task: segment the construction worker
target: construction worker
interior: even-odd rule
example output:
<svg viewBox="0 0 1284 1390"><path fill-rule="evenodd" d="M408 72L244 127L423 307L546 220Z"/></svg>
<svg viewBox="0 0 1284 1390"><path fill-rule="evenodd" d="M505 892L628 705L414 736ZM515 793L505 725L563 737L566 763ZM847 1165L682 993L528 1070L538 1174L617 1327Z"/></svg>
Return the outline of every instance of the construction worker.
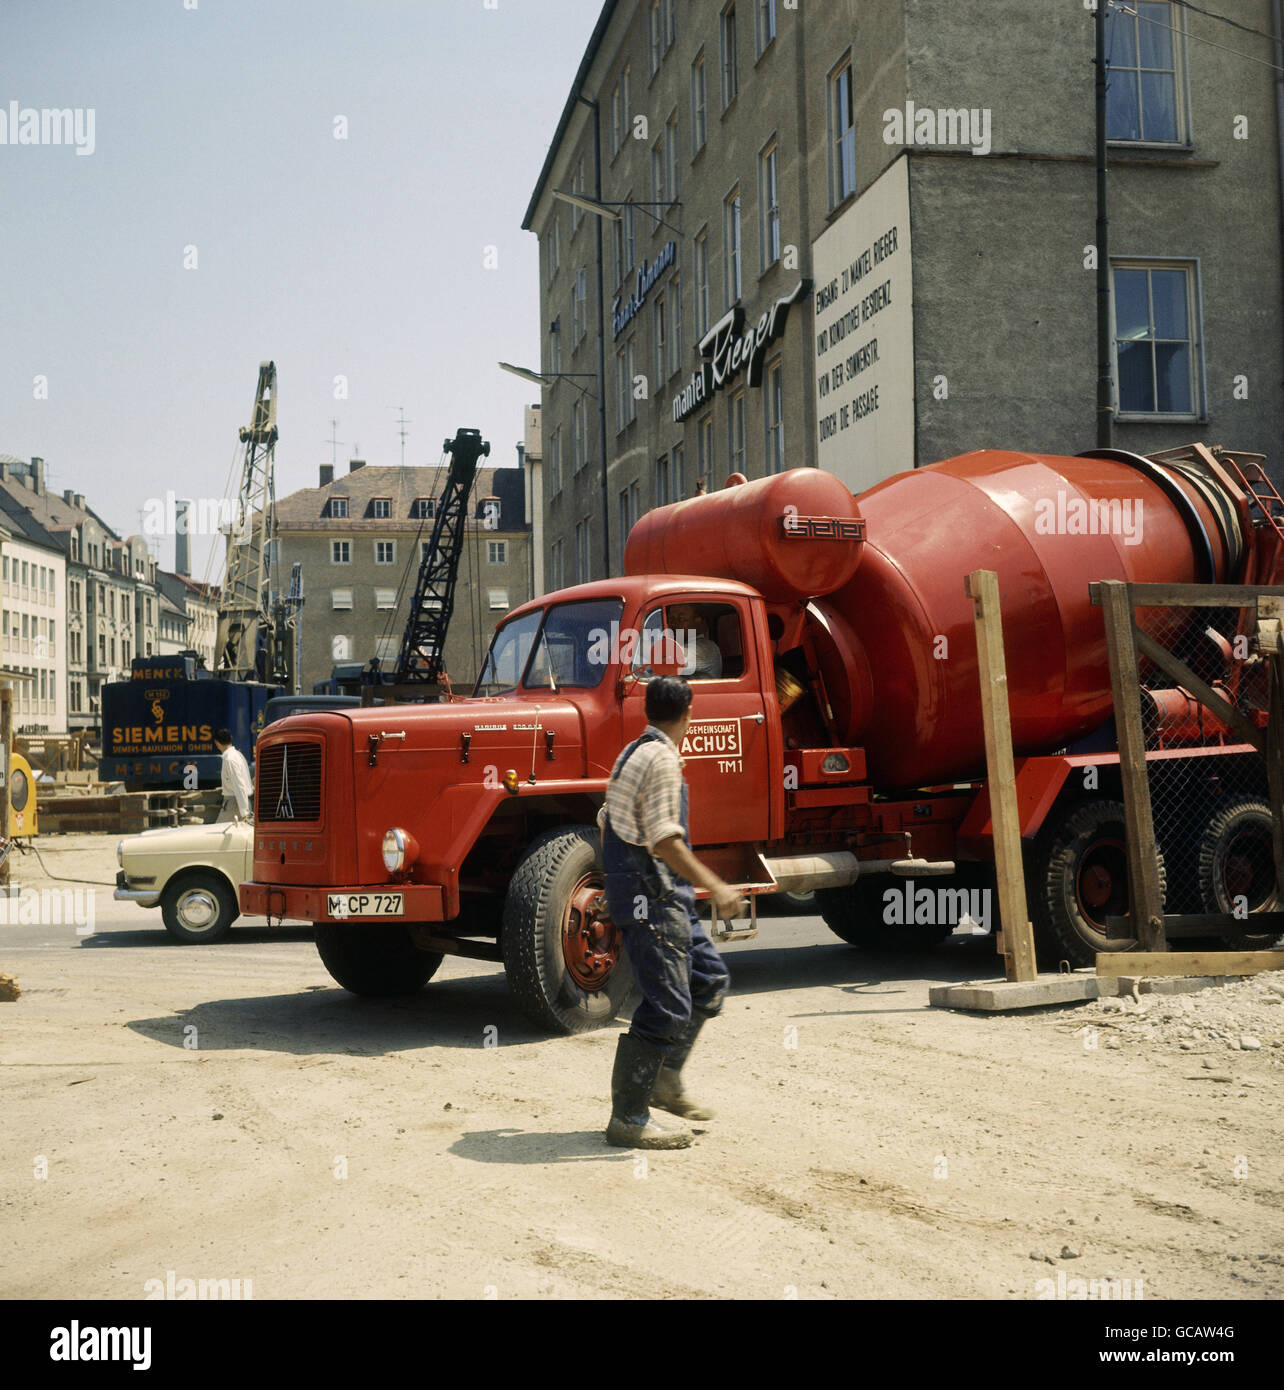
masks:
<svg viewBox="0 0 1284 1390"><path fill-rule="evenodd" d="M216 821L221 822L241 821L250 818L252 803L252 784L247 761L233 743L230 730L223 726L214 732L214 742L221 754L221 774L222 806Z"/></svg>
<svg viewBox="0 0 1284 1390"><path fill-rule="evenodd" d="M628 1031L619 1037L611 1084L612 1112L606 1134L608 1144L657 1150L689 1146L691 1131L658 1126L650 1120L650 1104L692 1120L710 1119L713 1114L687 1097L680 1074L703 1022L720 1011L730 975L697 916L693 884L708 889L719 915L729 920L740 912L740 896L692 854L688 829L688 793L678 748L690 722L691 686L681 677L663 676L650 679L644 696L648 727L617 757L598 820L602 830L606 890L612 920L622 931L624 946L642 996Z"/></svg>

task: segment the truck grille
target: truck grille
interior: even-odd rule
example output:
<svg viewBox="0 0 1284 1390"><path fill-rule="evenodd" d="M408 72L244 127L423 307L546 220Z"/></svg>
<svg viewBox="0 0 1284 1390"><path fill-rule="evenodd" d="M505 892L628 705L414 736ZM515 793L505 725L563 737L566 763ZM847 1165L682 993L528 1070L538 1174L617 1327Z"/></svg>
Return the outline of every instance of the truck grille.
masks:
<svg viewBox="0 0 1284 1390"><path fill-rule="evenodd" d="M321 818L321 784L322 750L319 744L299 741L285 741L260 749L257 758L256 823L318 822Z"/></svg>

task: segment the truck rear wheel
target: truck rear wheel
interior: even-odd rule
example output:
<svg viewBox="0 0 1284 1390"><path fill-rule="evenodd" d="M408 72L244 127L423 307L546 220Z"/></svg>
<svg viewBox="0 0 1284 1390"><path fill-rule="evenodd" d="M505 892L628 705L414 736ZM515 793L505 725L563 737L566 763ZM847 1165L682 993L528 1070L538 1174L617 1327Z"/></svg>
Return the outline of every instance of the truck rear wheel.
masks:
<svg viewBox="0 0 1284 1390"><path fill-rule="evenodd" d="M1271 810L1267 802L1247 798L1212 812L1200 835L1197 854L1199 891L1203 912L1233 915L1238 910L1250 914L1244 928L1251 925L1251 913L1279 910L1281 901L1276 878ZM1256 933L1242 930L1221 933L1221 940L1231 949L1244 950L1269 949L1277 938L1277 932Z"/></svg>
<svg viewBox="0 0 1284 1390"><path fill-rule="evenodd" d="M836 888L824 888L815 890L815 903L827 926L845 942L882 955L928 950L953 933L953 923L891 923L886 920L886 894L889 888L901 892L905 880L883 874L860 878L855 883Z"/></svg>
<svg viewBox="0 0 1284 1390"><path fill-rule="evenodd" d="M1073 967L1093 966L1097 953L1125 952L1138 949L1137 939L1107 937L1107 918L1129 914L1128 866L1124 806L1116 800L1071 802L1055 809L1035 846L1027 888L1033 928L1039 950L1053 960L1066 960ZM1166 889L1166 873L1162 853L1157 849L1161 902Z"/></svg>
<svg viewBox="0 0 1284 1390"><path fill-rule="evenodd" d="M594 829L582 826L552 830L534 841L515 870L507 895L501 939L502 955L510 986L521 1009L538 1026L553 1033L570 1034L596 1029L614 1020L633 987L633 973L623 949L622 935L606 916L599 836Z"/></svg>
<svg viewBox="0 0 1284 1390"><path fill-rule="evenodd" d="M414 943L407 923L314 923L316 946L323 964L337 983L352 993L367 997L389 997L414 993L423 987L437 970L443 959L442 953L420 950Z"/></svg>

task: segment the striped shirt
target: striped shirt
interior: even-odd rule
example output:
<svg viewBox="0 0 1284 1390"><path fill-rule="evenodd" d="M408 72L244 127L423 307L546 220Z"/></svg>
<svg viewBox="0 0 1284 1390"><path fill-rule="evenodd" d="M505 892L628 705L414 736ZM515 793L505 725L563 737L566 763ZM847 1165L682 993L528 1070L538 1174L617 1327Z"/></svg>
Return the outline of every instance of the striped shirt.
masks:
<svg viewBox="0 0 1284 1390"><path fill-rule="evenodd" d="M619 770L627 748L617 759L606 794L606 802L597 819L601 827L609 814L612 829L620 839L651 851L661 841L674 835L682 836L681 807L684 762L672 740L654 725L648 724L646 732L656 737L639 745Z"/></svg>

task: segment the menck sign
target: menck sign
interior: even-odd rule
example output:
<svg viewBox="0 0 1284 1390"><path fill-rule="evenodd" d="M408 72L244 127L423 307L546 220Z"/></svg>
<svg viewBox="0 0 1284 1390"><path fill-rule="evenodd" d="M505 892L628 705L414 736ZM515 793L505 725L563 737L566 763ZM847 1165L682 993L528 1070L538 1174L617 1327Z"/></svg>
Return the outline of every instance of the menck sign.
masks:
<svg viewBox="0 0 1284 1390"><path fill-rule="evenodd" d="M760 387L766 350L783 335L790 306L810 296L813 287L811 279L801 279L793 291L775 301L771 308L763 313L755 326L745 329L745 313L738 304L713 325L699 343L699 349L704 361L683 390L673 399L672 414L675 423L683 421L710 398L714 391L722 389L743 369L747 369L747 384Z"/></svg>

